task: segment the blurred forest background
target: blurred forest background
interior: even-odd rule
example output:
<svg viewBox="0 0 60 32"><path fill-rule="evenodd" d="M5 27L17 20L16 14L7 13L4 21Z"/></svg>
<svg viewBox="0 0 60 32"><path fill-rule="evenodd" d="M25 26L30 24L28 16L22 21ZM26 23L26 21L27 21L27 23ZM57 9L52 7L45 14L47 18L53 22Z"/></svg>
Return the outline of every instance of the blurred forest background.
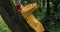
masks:
<svg viewBox="0 0 60 32"><path fill-rule="evenodd" d="M38 5L38 9L37 7L36 11L33 12L33 13L40 22L41 20L41 22L44 26L46 29L47 30L50 32L60 32L60 0L11 0L15 3L14 4L20 3L24 6L25 6L31 3L37 3ZM6 23L5 24L1 16L0 17L0 32L11 32L7 26Z"/></svg>

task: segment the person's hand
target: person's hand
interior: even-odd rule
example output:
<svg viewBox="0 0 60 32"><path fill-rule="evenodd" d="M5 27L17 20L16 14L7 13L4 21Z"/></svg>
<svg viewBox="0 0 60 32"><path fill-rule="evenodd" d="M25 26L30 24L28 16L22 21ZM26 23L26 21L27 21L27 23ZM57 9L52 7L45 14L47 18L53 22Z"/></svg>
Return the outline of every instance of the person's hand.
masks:
<svg viewBox="0 0 60 32"><path fill-rule="evenodd" d="M18 10L16 11L18 11L22 10L23 6L20 4L16 4L16 6Z"/></svg>

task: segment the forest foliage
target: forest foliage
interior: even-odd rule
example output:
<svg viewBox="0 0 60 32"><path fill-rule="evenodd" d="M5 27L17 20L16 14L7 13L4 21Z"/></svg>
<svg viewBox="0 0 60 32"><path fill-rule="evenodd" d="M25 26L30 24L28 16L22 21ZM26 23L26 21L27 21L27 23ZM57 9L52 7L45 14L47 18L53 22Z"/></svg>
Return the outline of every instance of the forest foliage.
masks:
<svg viewBox="0 0 60 32"><path fill-rule="evenodd" d="M41 20L41 22L49 32L60 32L60 0L14 0L15 5L17 3L23 4L22 5L24 6L31 3L37 3L38 5L38 9L37 7L36 11L33 12L33 13L40 22Z"/></svg>
<svg viewBox="0 0 60 32"><path fill-rule="evenodd" d="M27 6L25 5L32 3L37 3L38 5L38 9L37 7L36 11L33 12L33 13L38 20L41 21L41 22L44 26L46 29L47 30L50 32L60 32L60 0L12 0L14 3L15 4L19 3L23 5L23 6Z"/></svg>

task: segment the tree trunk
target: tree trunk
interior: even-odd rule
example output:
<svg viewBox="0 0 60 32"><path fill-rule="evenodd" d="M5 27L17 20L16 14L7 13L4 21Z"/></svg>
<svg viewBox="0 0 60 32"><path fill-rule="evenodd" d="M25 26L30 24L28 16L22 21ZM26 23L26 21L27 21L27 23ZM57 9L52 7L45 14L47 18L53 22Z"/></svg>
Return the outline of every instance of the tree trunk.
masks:
<svg viewBox="0 0 60 32"><path fill-rule="evenodd" d="M10 19L9 15L1 5L0 6L0 14L1 14L3 19L4 19L5 22L12 31L13 32L21 32L19 28L19 25L18 27L16 23L12 23L14 22Z"/></svg>
<svg viewBox="0 0 60 32"><path fill-rule="evenodd" d="M27 24L25 20L21 15L18 11L17 13L17 10L15 6L16 5L14 5L12 0L0 0L0 14L1 14L3 19L4 19L5 22L12 31L13 32L34 32L34 30Z"/></svg>

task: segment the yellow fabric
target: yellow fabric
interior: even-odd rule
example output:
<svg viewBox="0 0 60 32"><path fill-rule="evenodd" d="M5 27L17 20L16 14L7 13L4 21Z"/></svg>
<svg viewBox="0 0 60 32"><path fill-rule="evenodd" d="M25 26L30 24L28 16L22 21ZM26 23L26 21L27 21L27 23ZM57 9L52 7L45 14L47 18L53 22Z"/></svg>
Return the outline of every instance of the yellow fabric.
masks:
<svg viewBox="0 0 60 32"><path fill-rule="evenodd" d="M40 22L40 21L37 20L32 13L37 7L37 4L35 3L31 4L30 4L26 6L22 9L20 13L21 13L24 18L30 26L31 27L37 32L41 32L45 31L43 26Z"/></svg>

